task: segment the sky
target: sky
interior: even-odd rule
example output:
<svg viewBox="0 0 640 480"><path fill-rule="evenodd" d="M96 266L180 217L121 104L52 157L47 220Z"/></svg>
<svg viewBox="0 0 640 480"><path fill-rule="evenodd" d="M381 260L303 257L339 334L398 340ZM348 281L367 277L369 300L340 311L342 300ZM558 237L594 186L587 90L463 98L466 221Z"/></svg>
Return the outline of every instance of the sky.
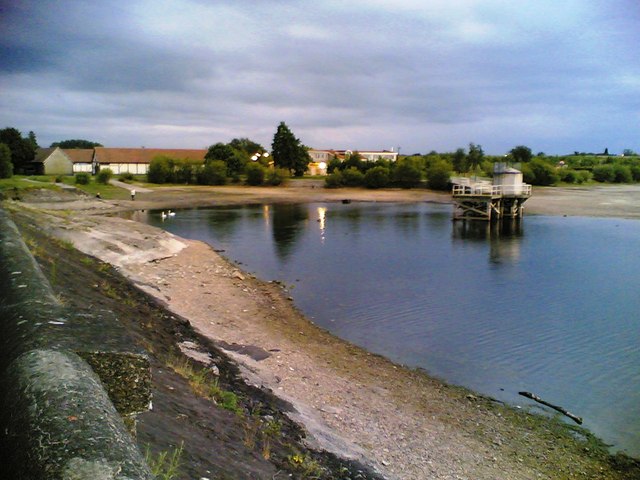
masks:
<svg viewBox="0 0 640 480"><path fill-rule="evenodd" d="M245 136L269 148L278 124L284 121L303 144L318 149L399 150L401 154L453 151L470 143L480 144L487 154L501 155L520 144L548 154L640 150L640 3L636 0L299 0L108 0L0 0L0 128L16 127L25 135L33 129L41 146L67 139L81 138L112 147L199 148Z"/></svg>

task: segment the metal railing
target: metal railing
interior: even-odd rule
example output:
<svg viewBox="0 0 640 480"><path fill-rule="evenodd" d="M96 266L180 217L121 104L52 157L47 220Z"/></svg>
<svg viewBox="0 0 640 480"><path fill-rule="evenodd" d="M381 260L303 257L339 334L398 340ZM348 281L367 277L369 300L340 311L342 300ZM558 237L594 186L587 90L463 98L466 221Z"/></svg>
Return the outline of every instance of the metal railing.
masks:
<svg viewBox="0 0 640 480"><path fill-rule="evenodd" d="M530 196L532 188L530 184L509 185L474 184L465 185L453 185L453 196L511 196Z"/></svg>

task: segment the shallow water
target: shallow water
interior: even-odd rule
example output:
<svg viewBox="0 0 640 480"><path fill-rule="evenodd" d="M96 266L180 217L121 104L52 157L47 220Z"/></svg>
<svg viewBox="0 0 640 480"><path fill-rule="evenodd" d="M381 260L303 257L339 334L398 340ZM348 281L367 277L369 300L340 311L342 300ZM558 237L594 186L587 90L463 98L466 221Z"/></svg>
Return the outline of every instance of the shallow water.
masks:
<svg viewBox="0 0 640 480"><path fill-rule="evenodd" d="M344 338L401 363L422 368L443 379L518 405L532 404L516 393L525 389L584 418L584 425L616 448L640 457L640 260L640 222L633 220L528 216L519 224L496 226L451 221L451 206L426 204L325 204L252 206L183 210L163 223L157 211L138 218L187 238L204 240L264 280L277 279L295 287L290 291L298 306L319 325Z"/></svg>

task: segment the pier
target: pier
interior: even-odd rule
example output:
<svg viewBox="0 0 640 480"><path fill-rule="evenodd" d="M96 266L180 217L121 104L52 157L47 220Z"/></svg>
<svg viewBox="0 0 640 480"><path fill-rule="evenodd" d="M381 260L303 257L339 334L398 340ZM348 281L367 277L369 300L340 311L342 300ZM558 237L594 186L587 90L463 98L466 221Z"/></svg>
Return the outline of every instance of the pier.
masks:
<svg viewBox="0 0 640 480"><path fill-rule="evenodd" d="M491 221L506 218L521 218L523 214L523 205L532 193L532 186L522 182L522 172L503 163L495 163L494 168L494 174L493 181L483 180L474 180L464 177L452 178L453 186L452 194L455 206L453 216L454 220L476 220Z"/></svg>

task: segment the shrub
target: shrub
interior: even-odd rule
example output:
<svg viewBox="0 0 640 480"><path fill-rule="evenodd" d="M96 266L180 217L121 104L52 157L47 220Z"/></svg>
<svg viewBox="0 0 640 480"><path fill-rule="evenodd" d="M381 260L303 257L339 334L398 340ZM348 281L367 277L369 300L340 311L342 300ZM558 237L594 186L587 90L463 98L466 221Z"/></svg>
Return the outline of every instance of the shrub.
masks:
<svg viewBox="0 0 640 480"><path fill-rule="evenodd" d="M374 189L386 187L389 183L390 179L389 169L381 166L377 166L372 168L367 171L364 177L364 185L368 188Z"/></svg>
<svg viewBox="0 0 640 480"><path fill-rule="evenodd" d="M631 168L630 170L629 166L618 164L613 164L613 172L614 176L613 181L616 183L631 183L633 178L632 177Z"/></svg>
<svg viewBox="0 0 640 480"><path fill-rule="evenodd" d="M567 183L576 183L578 180L578 174L579 173L574 170L564 168L559 171L560 182L561 181Z"/></svg>
<svg viewBox="0 0 640 480"><path fill-rule="evenodd" d="M96 180L98 183L105 184L105 185L109 183L109 181L113 176L113 172L110 168L105 168L100 170L96 176Z"/></svg>
<svg viewBox="0 0 640 480"><path fill-rule="evenodd" d="M175 171L176 183L186 184L190 184L194 183L194 169L192 165L183 161L177 163Z"/></svg>
<svg viewBox="0 0 640 480"><path fill-rule="evenodd" d="M594 180L601 182L612 182L615 176L613 166L611 165L599 165L594 167L592 171Z"/></svg>
<svg viewBox="0 0 640 480"><path fill-rule="evenodd" d="M350 168L346 169L342 172L342 184L349 187L354 187L363 185L365 175L356 168L351 166Z"/></svg>
<svg viewBox="0 0 640 480"><path fill-rule="evenodd" d="M54 179L54 182L57 183L61 183L63 182L63 178L65 178L61 175L57 175Z"/></svg>
<svg viewBox="0 0 640 480"><path fill-rule="evenodd" d="M289 176L288 170L280 168L275 168L277 169L268 170L267 174L266 183L272 186L277 186L283 184Z"/></svg>
<svg viewBox="0 0 640 480"><path fill-rule="evenodd" d="M247 178L246 181L248 185L257 186L263 184L265 176L265 168L261 164L252 162L246 166L246 174Z"/></svg>
<svg viewBox="0 0 640 480"><path fill-rule="evenodd" d="M582 183L591 181L593 176L591 172L587 170L581 170L576 172L577 174L577 183Z"/></svg>
<svg viewBox="0 0 640 480"><path fill-rule="evenodd" d="M397 164L394 170L393 175L394 180L397 185L403 188L411 188L417 186L421 180L421 172L419 168L411 162L404 161Z"/></svg>
<svg viewBox="0 0 640 480"><path fill-rule="evenodd" d="M330 188L338 188L342 186L342 175L340 171L339 170L335 170L334 172L330 174L325 177L325 187Z"/></svg>
<svg viewBox="0 0 640 480"><path fill-rule="evenodd" d="M433 163L429 166L426 173L427 175L427 185L430 189L437 190L448 190L450 187L450 179L452 171L451 165L447 161L441 160Z"/></svg>
<svg viewBox="0 0 640 480"><path fill-rule="evenodd" d="M75 183L81 185L88 185L90 181L90 177L89 173L81 172L83 173L77 173L75 176Z"/></svg>
<svg viewBox="0 0 640 480"><path fill-rule="evenodd" d="M147 177L148 182L152 183L161 184L169 182L172 174L173 165L171 165L169 160L167 157L159 156L152 159L149 166Z"/></svg>
<svg viewBox="0 0 640 480"><path fill-rule="evenodd" d="M223 185L226 183L227 171L226 163L219 160L215 160L206 163L204 167L198 173L198 183L205 185Z"/></svg>
<svg viewBox="0 0 640 480"><path fill-rule="evenodd" d="M126 183L127 182L132 181L134 178L133 174L129 172L124 172L126 173L123 173L118 176L118 180Z"/></svg>
<svg viewBox="0 0 640 480"><path fill-rule="evenodd" d="M640 166L636 165L634 165L630 167L630 169L633 181L638 182L640 182Z"/></svg>
<svg viewBox="0 0 640 480"><path fill-rule="evenodd" d="M11 178L13 175L13 164L11 160L11 151L9 147L4 143L0 143L0 178Z"/></svg>
<svg viewBox="0 0 640 480"><path fill-rule="evenodd" d="M555 167L548 162L537 157L527 164L529 166L532 178L529 179L529 181L525 180L526 183L530 183L534 185L547 186L552 185L558 182L560 178Z"/></svg>
<svg viewBox="0 0 640 480"><path fill-rule="evenodd" d="M330 174L337 170L341 169L339 168L342 162L338 159L338 158L334 157L329 161L327 168L327 173Z"/></svg>

